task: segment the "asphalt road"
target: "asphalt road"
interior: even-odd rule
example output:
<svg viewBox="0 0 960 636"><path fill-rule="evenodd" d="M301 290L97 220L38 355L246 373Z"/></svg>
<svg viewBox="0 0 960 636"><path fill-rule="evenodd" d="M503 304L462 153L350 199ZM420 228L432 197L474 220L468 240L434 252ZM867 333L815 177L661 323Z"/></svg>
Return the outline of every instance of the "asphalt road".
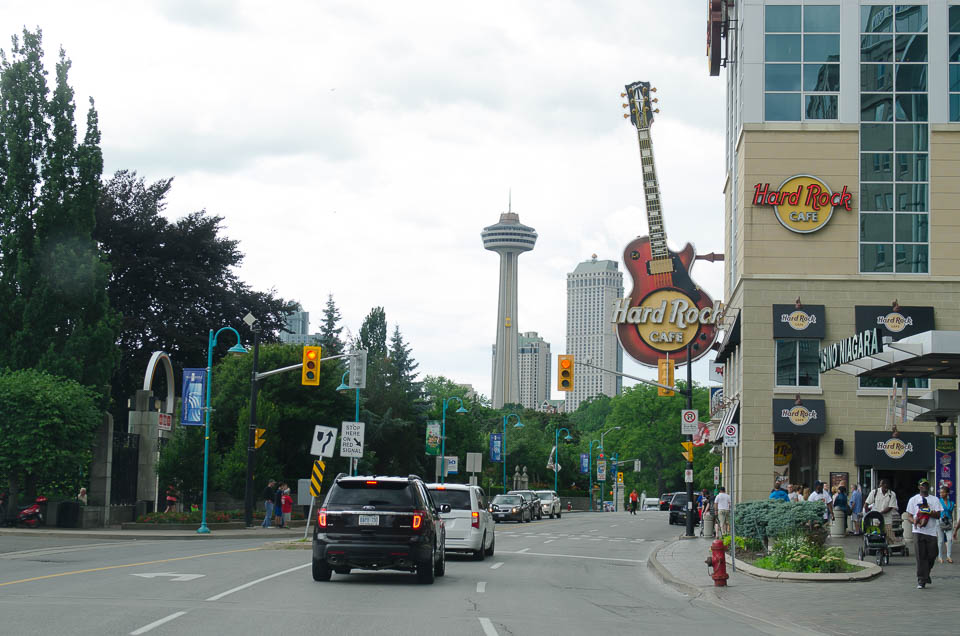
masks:
<svg viewBox="0 0 960 636"><path fill-rule="evenodd" d="M357 572L317 584L310 576L310 551L264 549L262 533L251 539L195 541L102 541L53 537L0 537L0 634L205 634L287 633L424 635L437 634L491 635L626 634L750 634L779 632L756 618L700 600L693 600L662 584L645 564L648 557L663 541L675 539L681 529L667 524L664 512L644 512L634 516L623 513L569 514L558 520L496 525L496 554L481 562L449 555L446 576L429 585L418 585L413 574L384 572Z"/></svg>

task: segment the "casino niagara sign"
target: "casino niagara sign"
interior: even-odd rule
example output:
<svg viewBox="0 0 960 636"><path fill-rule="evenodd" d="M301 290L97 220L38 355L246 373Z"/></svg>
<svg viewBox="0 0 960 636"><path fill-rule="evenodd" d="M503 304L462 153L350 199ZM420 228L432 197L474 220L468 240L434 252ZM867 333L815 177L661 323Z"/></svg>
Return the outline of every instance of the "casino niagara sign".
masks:
<svg viewBox="0 0 960 636"><path fill-rule="evenodd" d="M851 212L852 194L845 185L840 192L832 192L825 182L816 177L808 175L795 175L785 180L777 189L773 189L769 183L757 183L754 187L753 206L772 206L778 221L788 230L798 233L811 233L822 229L829 221L836 206Z"/></svg>

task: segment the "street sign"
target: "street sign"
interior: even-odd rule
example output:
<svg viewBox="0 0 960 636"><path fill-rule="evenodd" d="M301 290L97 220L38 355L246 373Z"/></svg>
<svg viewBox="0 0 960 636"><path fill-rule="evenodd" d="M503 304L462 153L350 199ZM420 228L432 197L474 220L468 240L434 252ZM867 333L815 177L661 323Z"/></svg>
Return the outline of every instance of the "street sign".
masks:
<svg viewBox="0 0 960 636"><path fill-rule="evenodd" d="M698 425L698 410L694 409L683 409L681 412L681 434L686 435L694 435L697 431Z"/></svg>
<svg viewBox="0 0 960 636"><path fill-rule="evenodd" d="M641 460L639 459L635 459L634 462L634 472L640 472L641 470Z"/></svg>
<svg viewBox="0 0 960 636"><path fill-rule="evenodd" d="M158 415L158 430L165 431L172 431L172 414L160 413Z"/></svg>
<svg viewBox="0 0 960 636"><path fill-rule="evenodd" d="M715 465L714 470L714 484L717 485L719 484L720 474L720 467Z"/></svg>
<svg viewBox="0 0 960 636"><path fill-rule="evenodd" d="M597 465L597 481L606 481L606 460L598 460Z"/></svg>
<svg viewBox="0 0 960 636"><path fill-rule="evenodd" d="M685 482L688 483L692 483L694 480L694 473L693 469L685 469L684 478Z"/></svg>
<svg viewBox="0 0 960 636"><path fill-rule="evenodd" d="M314 431L311 448L311 455L326 457L333 457L337 433L336 428L316 425Z"/></svg>
<svg viewBox="0 0 960 636"><path fill-rule="evenodd" d="M310 488L311 495L315 497L320 496L324 470L325 470L325 464L322 459L319 459L314 462L312 470Z"/></svg>
<svg viewBox="0 0 960 636"><path fill-rule="evenodd" d="M445 475L458 474L458 456L445 456L446 463L446 470Z"/></svg>
<svg viewBox="0 0 960 636"><path fill-rule="evenodd" d="M709 376L709 380L722 383L725 367L725 363L717 363L715 359L710 361Z"/></svg>
<svg viewBox="0 0 960 636"><path fill-rule="evenodd" d="M738 424L731 423L724 426L722 433L724 436L724 447L737 447L739 444L739 428Z"/></svg>
<svg viewBox="0 0 960 636"><path fill-rule="evenodd" d="M311 492L311 479L297 479L297 491L296 489L297 500L296 505L303 506L311 506L313 502L314 497Z"/></svg>
<svg viewBox="0 0 960 636"><path fill-rule="evenodd" d="M482 472L481 462L482 464L482 453L478 453L468 452L466 455L466 471L469 473L475 473Z"/></svg>
<svg viewBox="0 0 960 636"><path fill-rule="evenodd" d="M183 371L181 425L204 425L203 415L205 382L206 378L206 368L185 368Z"/></svg>
<svg viewBox="0 0 960 636"><path fill-rule="evenodd" d="M624 473L622 472L617 472L617 480L616 480L618 485L623 485L624 482L623 477Z"/></svg>
<svg viewBox="0 0 960 636"><path fill-rule="evenodd" d="M342 421L340 455L344 457L360 458L363 456L364 436L364 428L365 426L363 422L354 422Z"/></svg>

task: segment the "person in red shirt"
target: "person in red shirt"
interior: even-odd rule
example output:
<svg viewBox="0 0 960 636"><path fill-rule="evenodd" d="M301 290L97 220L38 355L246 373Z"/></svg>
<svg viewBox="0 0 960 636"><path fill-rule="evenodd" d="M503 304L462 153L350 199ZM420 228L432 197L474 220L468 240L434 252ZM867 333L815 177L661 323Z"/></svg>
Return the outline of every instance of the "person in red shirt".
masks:
<svg viewBox="0 0 960 636"><path fill-rule="evenodd" d="M284 526L288 526L291 520L293 501L290 492L290 488L284 483L283 494L281 498Z"/></svg>
<svg viewBox="0 0 960 636"><path fill-rule="evenodd" d="M629 498L630 502L631 514L635 514L636 516L639 498L637 491L634 488L630 494Z"/></svg>

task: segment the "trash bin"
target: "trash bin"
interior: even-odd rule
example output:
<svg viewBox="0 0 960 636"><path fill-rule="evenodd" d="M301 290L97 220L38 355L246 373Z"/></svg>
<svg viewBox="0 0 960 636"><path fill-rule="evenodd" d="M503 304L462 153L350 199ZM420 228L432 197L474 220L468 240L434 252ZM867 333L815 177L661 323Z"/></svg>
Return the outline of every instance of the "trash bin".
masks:
<svg viewBox="0 0 960 636"><path fill-rule="evenodd" d="M80 503L76 501L62 501L57 504L57 516L56 523L57 527L70 528L75 528L79 527Z"/></svg>

